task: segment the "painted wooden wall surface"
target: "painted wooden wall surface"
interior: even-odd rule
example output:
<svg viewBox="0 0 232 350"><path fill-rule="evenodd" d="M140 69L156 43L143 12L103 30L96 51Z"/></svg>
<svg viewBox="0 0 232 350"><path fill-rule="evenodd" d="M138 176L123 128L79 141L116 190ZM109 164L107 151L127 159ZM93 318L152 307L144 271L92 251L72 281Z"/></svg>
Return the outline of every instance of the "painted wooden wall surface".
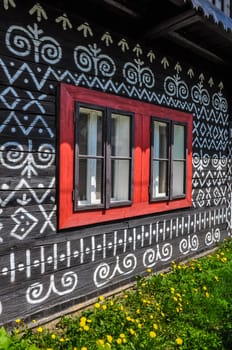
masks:
<svg viewBox="0 0 232 350"><path fill-rule="evenodd" d="M169 57L155 49L151 50L143 45L116 34L107 32L107 28L98 28L93 24L70 13L64 14L57 9L51 8L44 3L37 4L33 1L4 0L0 4L1 9L0 44L0 324L32 315L34 319L53 312L131 279L138 273L144 273L148 267L159 269L169 264L173 259L184 258L211 247L217 242L229 236L230 210L231 148L228 137L228 122L229 114L228 103L222 77L215 76L213 71L201 70L200 61L194 67L181 60L181 52L177 52L175 57ZM57 231L57 140L59 120L58 115L58 87L61 82L95 89L181 110L193 114L193 176L192 183L193 205L190 209L116 222L63 232Z"/></svg>

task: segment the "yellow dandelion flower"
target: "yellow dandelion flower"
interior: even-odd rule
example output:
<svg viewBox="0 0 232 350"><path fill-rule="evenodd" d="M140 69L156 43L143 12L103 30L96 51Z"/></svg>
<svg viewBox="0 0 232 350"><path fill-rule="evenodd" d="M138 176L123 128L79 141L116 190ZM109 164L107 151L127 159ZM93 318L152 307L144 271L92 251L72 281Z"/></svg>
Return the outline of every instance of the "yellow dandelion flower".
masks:
<svg viewBox="0 0 232 350"><path fill-rule="evenodd" d="M105 305L102 305L102 309L105 310L107 309L107 305L103 304Z"/></svg>
<svg viewBox="0 0 232 350"><path fill-rule="evenodd" d="M105 349L111 349L111 344L110 343L106 343L105 345Z"/></svg>
<svg viewBox="0 0 232 350"><path fill-rule="evenodd" d="M98 339L96 342L97 345L104 345L104 340L102 339Z"/></svg>
<svg viewBox="0 0 232 350"><path fill-rule="evenodd" d="M173 299L176 303L178 301L177 297L174 296Z"/></svg>
<svg viewBox="0 0 232 350"><path fill-rule="evenodd" d="M118 336L123 339L124 337L125 339L125 334L123 333L122 333Z"/></svg>
<svg viewBox="0 0 232 350"><path fill-rule="evenodd" d="M111 306L115 305L114 304L113 300L112 302L111 300L109 304L111 305L109 306Z"/></svg>
<svg viewBox="0 0 232 350"><path fill-rule="evenodd" d="M138 314L140 314L140 309L137 309L136 312Z"/></svg>
<svg viewBox="0 0 232 350"><path fill-rule="evenodd" d="M98 303L95 303L94 306L97 310L98 309L102 306Z"/></svg>
<svg viewBox="0 0 232 350"><path fill-rule="evenodd" d="M128 295L126 293L124 296L124 299L127 299L128 297Z"/></svg>
<svg viewBox="0 0 232 350"><path fill-rule="evenodd" d="M88 348L84 346L84 347L81 348L81 350L88 350Z"/></svg>
<svg viewBox="0 0 232 350"><path fill-rule="evenodd" d="M33 318L32 323L36 323L36 320L34 319Z"/></svg>
<svg viewBox="0 0 232 350"><path fill-rule="evenodd" d="M112 343L113 339L114 338L110 335L107 335L106 337L108 342L111 343Z"/></svg>
<svg viewBox="0 0 232 350"><path fill-rule="evenodd" d="M130 327L129 331L131 335L136 335L136 332L131 328Z"/></svg>
<svg viewBox="0 0 232 350"><path fill-rule="evenodd" d="M158 325L157 324L153 324L153 329L158 330Z"/></svg>
<svg viewBox="0 0 232 350"><path fill-rule="evenodd" d="M209 298L209 293L207 291L205 294L206 298Z"/></svg>
<svg viewBox="0 0 232 350"><path fill-rule="evenodd" d="M175 292L175 288L171 287L170 290L171 293L173 294Z"/></svg>
<svg viewBox="0 0 232 350"><path fill-rule="evenodd" d="M147 272L150 273L152 272L152 269L151 268L147 268Z"/></svg>
<svg viewBox="0 0 232 350"><path fill-rule="evenodd" d="M217 282L219 281L219 277L215 275L214 277Z"/></svg>
<svg viewBox="0 0 232 350"><path fill-rule="evenodd" d="M59 340L60 342L64 342L65 340L62 336Z"/></svg>
<svg viewBox="0 0 232 350"><path fill-rule="evenodd" d="M179 337L178 338L177 337L175 341L177 345L182 345L183 344L183 340Z"/></svg>
<svg viewBox="0 0 232 350"><path fill-rule="evenodd" d="M56 339L56 335L54 334L52 334L51 337L52 339Z"/></svg>
<svg viewBox="0 0 232 350"><path fill-rule="evenodd" d="M43 328L41 326L37 328L37 332L42 333L43 332Z"/></svg>
<svg viewBox="0 0 232 350"><path fill-rule="evenodd" d="M138 323L138 327L140 330L143 326L141 323Z"/></svg>
<svg viewBox="0 0 232 350"><path fill-rule="evenodd" d="M52 348L48 348L45 350L54 350Z"/></svg>
<svg viewBox="0 0 232 350"><path fill-rule="evenodd" d="M105 298L102 294L99 298L100 301L104 301L105 299Z"/></svg>
<svg viewBox="0 0 232 350"><path fill-rule="evenodd" d="M121 338L117 338L116 342L117 342L118 345L122 344L122 339Z"/></svg>
<svg viewBox="0 0 232 350"><path fill-rule="evenodd" d="M149 334L151 338L155 338L156 337L156 333L154 331L150 331Z"/></svg>
<svg viewBox="0 0 232 350"><path fill-rule="evenodd" d="M208 289L206 288L208 287L204 286L201 288L205 291Z"/></svg>
<svg viewBox="0 0 232 350"><path fill-rule="evenodd" d="M89 326L88 325L84 325L83 329L86 331L90 330L89 329Z"/></svg>
<svg viewBox="0 0 232 350"><path fill-rule="evenodd" d="M20 323L21 321L21 319L16 319L15 321L16 323Z"/></svg>

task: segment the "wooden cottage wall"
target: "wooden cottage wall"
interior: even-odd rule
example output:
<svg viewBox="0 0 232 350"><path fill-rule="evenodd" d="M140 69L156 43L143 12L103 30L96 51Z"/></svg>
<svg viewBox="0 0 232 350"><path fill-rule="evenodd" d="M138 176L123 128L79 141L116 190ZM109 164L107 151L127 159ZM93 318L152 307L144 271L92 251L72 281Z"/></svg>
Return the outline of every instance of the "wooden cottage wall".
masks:
<svg viewBox="0 0 232 350"><path fill-rule="evenodd" d="M182 61L180 51L175 58L143 46L143 42L134 42L123 36L108 31L70 13L64 14L57 9L50 8L46 3L36 4L32 1L1 1L0 54L0 324L29 316L38 317L56 311L112 287L129 280L139 273L144 273L148 267L159 269L169 264L174 259L182 259L206 249L228 236L227 223L230 219L229 198L227 185L228 147L228 104L221 77L215 76L213 71L203 71L199 63L194 66ZM59 122L58 107L59 100L58 87L61 82L81 86L177 109L191 113L194 117L193 130L193 175L192 184L193 204L192 208L147 217L130 219L92 227L59 232L57 228L57 166L58 158L57 147Z"/></svg>

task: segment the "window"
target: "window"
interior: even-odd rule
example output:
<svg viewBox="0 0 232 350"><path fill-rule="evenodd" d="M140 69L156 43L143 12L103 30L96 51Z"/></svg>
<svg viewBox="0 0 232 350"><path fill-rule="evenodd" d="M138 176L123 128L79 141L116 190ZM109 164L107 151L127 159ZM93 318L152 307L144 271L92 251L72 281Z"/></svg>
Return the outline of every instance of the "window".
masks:
<svg viewBox="0 0 232 350"><path fill-rule="evenodd" d="M186 162L187 156L186 151L187 139L186 124L182 124L171 120L161 120L156 118L152 118L152 122L151 129L152 133L151 144L151 178L150 199L151 201L166 200L171 200L177 198L184 198L186 194Z"/></svg>
<svg viewBox="0 0 232 350"><path fill-rule="evenodd" d="M181 111L163 107L111 94L61 83L60 87L59 140L59 160L58 221L59 230L119 220L151 214L155 214L192 206L192 115Z"/></svg>
<svg viewBox="0 0 232 350"><path fill-rule="evenodd" d="M97 208L108 208L113 206L131 204L132 147L131 131L132 125L132 114L128 114L123 111L118 111L108 108L77 103L75 114L75 138L76 142L75 151L75 171L74 206L76 211Z"/></svg>

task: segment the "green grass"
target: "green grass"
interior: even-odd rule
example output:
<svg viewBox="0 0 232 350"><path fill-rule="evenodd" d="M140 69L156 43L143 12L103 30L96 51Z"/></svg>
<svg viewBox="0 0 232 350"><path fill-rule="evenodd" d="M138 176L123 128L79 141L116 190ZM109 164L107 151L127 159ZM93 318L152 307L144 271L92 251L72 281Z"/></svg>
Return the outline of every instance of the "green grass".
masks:
<svg viewBox="0 0 232 350"><path fill-rule="evenodd" d="M227 241L220 245L212 255L195 260L191 260L184 264L178 264L172 263L172 272L167 274L154 274L149 270L149 278L137 277L137 282L134 288L117 297L105 299L102 295L92 308L84 311L77 317L63 317L53 330L40 327L33 329L26 328L22 320L16 320L13 332L9 333L3 328L0 329L0 350L14 349L21 350L34 350L38 349L53 350L121 350L171 350L176 349L185 350L232 350L232 241Z"/></svg>

